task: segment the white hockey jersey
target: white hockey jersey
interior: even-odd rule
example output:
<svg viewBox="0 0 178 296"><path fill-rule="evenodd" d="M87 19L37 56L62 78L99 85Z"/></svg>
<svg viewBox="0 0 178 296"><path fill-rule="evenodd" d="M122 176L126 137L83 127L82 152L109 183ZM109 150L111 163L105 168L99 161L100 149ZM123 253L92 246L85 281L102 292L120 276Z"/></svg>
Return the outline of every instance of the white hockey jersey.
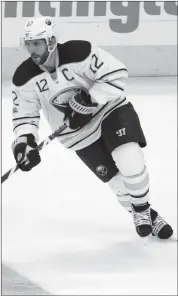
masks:
<svg viewBox="0 0 178 296"><path fill-rule="evenodd" d="M42 109L46 118L50 125L52 130L54 131L63 124L64 112L66 105L72 94L80 89L84 90L90 94L93 102L97 102L98 106L91 121L85 126L76 130L72 130L68 128L58 137L59 141L67 148L75 150L79 150L91 144L101 136L101 123L113 110L128 103L124 93L125 84L123 80L129 76L125 65L116 59L110 54L86 41L69 41L65 43L56 45L59 58L59 63L56 68L56 72L52 73L45 71L35 64L33 62L31 58L24 61L16 70L12 80L13 110L13 125L16 138L24 134L32 133L38 141L38 129L40 117L40 109Z"/></svg>

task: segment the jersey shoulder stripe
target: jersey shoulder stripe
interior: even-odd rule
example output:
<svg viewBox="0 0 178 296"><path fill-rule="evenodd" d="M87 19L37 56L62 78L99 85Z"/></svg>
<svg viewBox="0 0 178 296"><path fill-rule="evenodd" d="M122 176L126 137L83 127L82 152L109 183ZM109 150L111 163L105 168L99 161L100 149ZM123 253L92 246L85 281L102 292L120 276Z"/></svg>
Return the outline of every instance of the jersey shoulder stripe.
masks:
<svg viewBox="0 0 178 296"><path fill-rule="evenodd" d="M65 64L81 62L87 58L90 55L91 51L91 43L87 41L83 40L71 40L63 44L58 44L59 60L59 66L61 66Z"/></svg>
<svg viewBox="0 0 178 296"><path fill-rule="evenodd" d="M21 86L28 82L29 80L38 75L44 72L33 62L31 58L29 58L20 64L20 65L16 70L13 76L12 81L15 86Z"/></svg>

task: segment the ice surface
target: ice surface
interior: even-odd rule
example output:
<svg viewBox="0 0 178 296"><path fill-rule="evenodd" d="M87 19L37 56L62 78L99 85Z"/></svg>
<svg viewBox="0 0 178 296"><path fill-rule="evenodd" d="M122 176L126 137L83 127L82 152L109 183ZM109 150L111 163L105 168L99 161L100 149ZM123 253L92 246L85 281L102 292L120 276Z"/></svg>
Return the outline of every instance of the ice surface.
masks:
<svg viewBox="0 0 178 296"><path fill-rule="evenodd" d="M43 162L29 173L17 172L3 184L2 191L2 259L10 266L50 293L56 295L177 295L177 243L173 239L166 242L161 242L154 238L150 238L146 247L135 232L131 217L118 203L116 198L107 185L98 180L77 157L74 152L68 151L55 140L41 152ZM128 97L134 105L139 115L149 145L144 149L146 161L150 176L151 203L174 228L177 232L177 193L176 189L177 175L177 115L176 78L156 78L142 79L129 80ZM9 87L4 86L2 104L2 168L3 174L14 165L11 149L13 138L11 119L11 104ZM51 132L43 116L40 126L40 141Z"/></svg>

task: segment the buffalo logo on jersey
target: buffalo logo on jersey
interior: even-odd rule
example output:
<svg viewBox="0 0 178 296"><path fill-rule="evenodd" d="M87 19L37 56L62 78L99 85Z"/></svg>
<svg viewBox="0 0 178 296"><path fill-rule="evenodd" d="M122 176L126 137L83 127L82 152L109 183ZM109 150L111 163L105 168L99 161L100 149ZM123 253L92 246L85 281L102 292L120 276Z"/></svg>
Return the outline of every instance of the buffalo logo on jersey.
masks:
<svg viewBox="0 0 178 296"><path fill-rule="evenodd" d="M99 165L98 167L97 165L96 171L99 175L104 176L107 174L107 168L103 165Z"/></svg>
<svg viewBox="0 0 178 296"><path fill-rule="evenodd" d="M50 99L50 102L54 108L55 107L58 110L64 113L65 113L65 109L67 108L69 100L72 97L76 94L82 91L82 90L85 91L84 89L76 87L71 87L66 89L65 89L61 91L54 96Z"/></svg>

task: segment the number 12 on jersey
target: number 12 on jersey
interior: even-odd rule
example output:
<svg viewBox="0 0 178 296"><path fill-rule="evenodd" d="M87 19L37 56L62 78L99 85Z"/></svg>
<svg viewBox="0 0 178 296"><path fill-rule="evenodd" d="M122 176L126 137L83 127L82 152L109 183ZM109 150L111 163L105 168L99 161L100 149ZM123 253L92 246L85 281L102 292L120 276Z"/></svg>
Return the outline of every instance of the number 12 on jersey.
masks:
<svg viewBox="0 0 178 296"><path fill-rule="evenodd" d="M90 65L90 69L91 69L93 73L96 73L99 68L105 63L102 62L100 63L98 58L94 53L92 56L92 65Z"/></svg>

